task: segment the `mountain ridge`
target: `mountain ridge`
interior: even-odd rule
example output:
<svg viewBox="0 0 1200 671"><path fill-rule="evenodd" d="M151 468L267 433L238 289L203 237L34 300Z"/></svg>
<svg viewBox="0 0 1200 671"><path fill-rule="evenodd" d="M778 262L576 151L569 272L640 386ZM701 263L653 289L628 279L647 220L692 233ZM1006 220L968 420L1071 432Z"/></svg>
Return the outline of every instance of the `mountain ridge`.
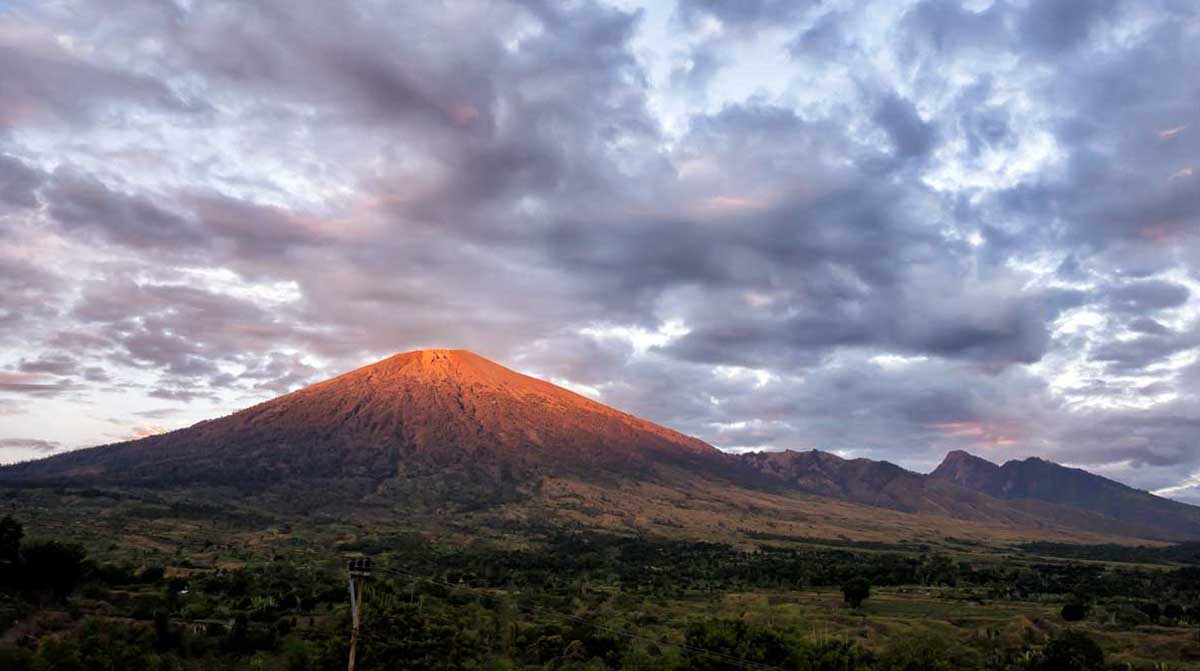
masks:
<svg viewBox="0 0 1200 671"><path fill-rule="evenodd" d="M1200 539L1200 508L1193 526L1190 514L1175 510L1159 521L1089 509L1075 502L995 495L986 490L1004 468L963 452L952 452L936 473L924 476L888 462L843 458L821 450L728 454L703 441L626 413L545 381L516 372L469 351L436 349L401 353L220 418L156 436L82 450L0 468L0 485L25 486L73 484L169 489L220 488L223 496L264 498L313 510L330 505L347 508L368 500L381 505L449 509L539 510L553 516L566 507L593 516L646 518L645 509L674 514L696 502L696 492L704 492L706 514L715 517L761 514L763 499L782 510L804 510L811 528L814 515L834 514L874 518L870 524L910 524L909 517L882 517L884 510L923 519L922 527L936 528L944 520L1048 534L1080 532L1133 538ZM564 497L550 502L548 490Z"/></svg>
<svg viewBox="0 0 1200 671"><path fill-rule="evenodd" d="M1037 457L1009 460L1000 465L961 450L950 452L929 477L948 482L1003 500L1034 500L1074 507L1140 526L1156 533L1200 535L1200 508L1161 497L1085 470L1066 466Z"/></svg>

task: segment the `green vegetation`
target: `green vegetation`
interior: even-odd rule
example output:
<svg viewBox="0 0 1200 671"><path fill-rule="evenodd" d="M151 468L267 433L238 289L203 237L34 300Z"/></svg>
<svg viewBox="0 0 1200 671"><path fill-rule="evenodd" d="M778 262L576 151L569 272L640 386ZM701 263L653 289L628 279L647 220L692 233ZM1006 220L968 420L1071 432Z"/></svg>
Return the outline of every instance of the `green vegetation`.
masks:
<svg viewBox="0 0 1200 671"><path fill-rule="evenodd" d="M16 671L186 670L307 671L345 668L350 620L342 558L352 553L372 555L376 569L365 590L359 669L366 671L392 669L597 670L781 669L835 671L1068 671L1094 669L1200 669L1200 576L1192 566L1154 566L1007 558L989 549L971 555L928 547L809 543L744 547L523 527L517 545L480 541L440 544L419 533L358 534L331 545L305 536L306 529L277 529L254 546L217 549L209 543L132 550L121 544L85 551L67 530L25 529L12 518L0 518L0 669Z"/></svg>

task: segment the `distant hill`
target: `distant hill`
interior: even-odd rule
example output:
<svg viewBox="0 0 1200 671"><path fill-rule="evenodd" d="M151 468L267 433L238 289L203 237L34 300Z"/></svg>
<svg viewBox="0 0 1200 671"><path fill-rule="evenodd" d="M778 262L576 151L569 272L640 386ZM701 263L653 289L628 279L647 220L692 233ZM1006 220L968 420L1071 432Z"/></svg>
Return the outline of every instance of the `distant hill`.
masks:
<svg viewBox="0 0 1200 671"><path fill-rule="evenodd" d="M1137 526L1150 536L1178 538L1200 538L1200 508L1163 498L1081 469L1067 467L1035 457L1022 460L1012 460L1000 465L962 451L952 451L929 477L1005 500L1032 500L1072 506Z"/></svg>
<svg viewBox="0 0 1200 671"><path fill-rule="evenodd" d="M820 451L731 455L705 443L461 350L425 350L400 354L219 419L153 437L57 455L0 469L0 488L98 487L170 493L173 498L202 496L207 505L244 502L284 513L365 510L397 520L451 512L486 512L488 524L530 523L602 526L689 536L734 536L748 532L780 536L849 537L876 540L972 536L1035 540L1200 539L1200 509L1170 502L1079 471L1038 462L1009 479L1014 470L954 452L932 477L885 462L843 458Z"/></svg>

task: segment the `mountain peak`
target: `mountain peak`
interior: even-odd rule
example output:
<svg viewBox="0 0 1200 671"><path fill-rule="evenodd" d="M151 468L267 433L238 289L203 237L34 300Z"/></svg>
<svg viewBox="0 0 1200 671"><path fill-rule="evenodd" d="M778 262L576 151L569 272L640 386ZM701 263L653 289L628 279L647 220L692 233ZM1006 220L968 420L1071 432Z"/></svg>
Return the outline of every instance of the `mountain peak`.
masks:
<svg viewBox="0 0 1200 671"><path fill-rule="evenodd" d="M487 360L470 350L464 349L429 348L408 351L395 354L378 362L373 365L384 365L402 363L417 362L421 365L443 365L455 362L469 360Z"/></svg>
<svg viewBox="0 0 1200 671"><path fill-rule="evenodd" d="M931 473L931 477L950 481L961 486L976 490L986 490L995 479L1001 470L1000 466L992 462L962 450L955 450L948 453L940 465Z"/></svg>
<svg viewBox="0 0 1200 671"><path fill-rule="evenodd" d="M559 402L600 407L606 407L594 401L547 382L515 371L466 349L430 348L399 353L296 392L301 395L315 388L327 393L332 389L352 387L356 389L354 393L389 394L389 388L414 384L441 385L451 383L464 394L480 394L485 388L504 389L513 394L533 394L556 398Z"/></svg>
<svg viewBox="0 0 1200 671"><path fill-rule="evenodd" d="M948 452L944 457L943 464L948 462L952 463L961 462L978 462L995 463L983 458L961 449L957 449Z"/></svg>
<svg viewBox="0 0 1200 671"><path fill-rule="evenodd" d="M345 374L352 375L359 372L402 372L408 376L437 371L456 374L464 374L474 369L487 368L509 370L469 350L460 349L429 348L398 353Z"/></svg>

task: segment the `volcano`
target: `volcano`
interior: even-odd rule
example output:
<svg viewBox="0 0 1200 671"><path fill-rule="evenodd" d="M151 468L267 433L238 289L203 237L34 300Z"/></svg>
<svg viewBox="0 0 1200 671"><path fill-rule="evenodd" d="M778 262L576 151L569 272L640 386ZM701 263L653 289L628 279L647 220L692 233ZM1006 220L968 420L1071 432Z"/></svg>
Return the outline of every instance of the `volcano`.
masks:
<svg viewBox="0 0 1200 671"><path fill-rule="evenodd" d="M75 480L150 485L187 484L244 485L293 479L359 478L377 481L456 471L490 479L517 480L546 475L651 476L658 463L710 467L725 457L709 444L614 409L557 386L511 370L467 350L430 349L403 353L219 419L205 421L187 428L134 441L77 451L4 469L3 480Z"/></svg>

